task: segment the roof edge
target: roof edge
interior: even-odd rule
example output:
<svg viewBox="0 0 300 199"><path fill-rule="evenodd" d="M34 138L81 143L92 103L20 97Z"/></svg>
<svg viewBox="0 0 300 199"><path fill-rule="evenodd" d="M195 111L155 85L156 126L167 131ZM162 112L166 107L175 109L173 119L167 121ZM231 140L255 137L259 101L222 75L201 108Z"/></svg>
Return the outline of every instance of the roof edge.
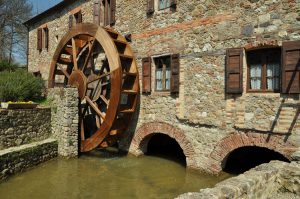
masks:
<svg viewBox="0 0 300 199"><path fill-rule="evenodd" d="M41 13L35 16L24 22L23 21L23 25L27 26L28 27L41 20L46 17L50 16L51 14L61 10L65 8L66 6L70 5L76 1L77 0L63 0L63 1L57 4Z"/></svg>

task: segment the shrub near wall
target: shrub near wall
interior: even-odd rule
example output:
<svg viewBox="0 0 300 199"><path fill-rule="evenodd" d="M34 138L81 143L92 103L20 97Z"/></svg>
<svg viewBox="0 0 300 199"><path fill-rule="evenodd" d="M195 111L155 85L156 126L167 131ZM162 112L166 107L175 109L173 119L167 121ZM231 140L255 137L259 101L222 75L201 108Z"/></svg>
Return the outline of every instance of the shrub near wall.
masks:
<svg viewBox="0 0 300 199"><path fill-rule="evenodd" d="M0 101L2 102L13 101L21 101L38 100L41 98L42 92L44 85L42 79L34 76L26 71L21 69L20 69L13 72L8 71L0 72Z"/></svg>

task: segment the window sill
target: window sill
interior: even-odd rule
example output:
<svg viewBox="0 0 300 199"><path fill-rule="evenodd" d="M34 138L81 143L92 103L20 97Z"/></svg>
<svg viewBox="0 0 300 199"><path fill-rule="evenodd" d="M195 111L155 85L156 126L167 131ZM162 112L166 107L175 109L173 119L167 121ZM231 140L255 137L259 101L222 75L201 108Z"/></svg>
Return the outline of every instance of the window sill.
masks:
<svg viewBox="0 0 300 199"><path fill-rule="evenodd" d="M154 96L170 96L171 94L171 92L169 91L154 91L154 93L153 91L151 95Z"/></svg>
<svg viewBox="0 0 300 199"><path fill-rule="evenodd" d="M247 93L272 93L277 94L275 93L280 93L280 91L268 90L247 90Z"/></svg>

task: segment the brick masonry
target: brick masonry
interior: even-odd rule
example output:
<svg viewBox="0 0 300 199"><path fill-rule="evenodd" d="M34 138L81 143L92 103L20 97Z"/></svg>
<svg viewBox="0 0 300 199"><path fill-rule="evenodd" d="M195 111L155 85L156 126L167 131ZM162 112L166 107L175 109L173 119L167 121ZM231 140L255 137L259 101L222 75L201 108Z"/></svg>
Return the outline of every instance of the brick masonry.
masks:
<svg viewBox="0 0 300 199"><path fill-rule="evenodd" d="M127 133L120 142L121 148L125 150L139 146L141 152L146 146L132 141L148 125L155 123L159 126L163 123L173 126L173 130L183 135L175 137L179 143L183 140L188 140L192 151L196 167L207 172L219 171L223 156L215 161L211 159L224 141L232 139L235 134L247 135L251 144L254 137L262 137L255 140L256 144L278 151L287 157L291 154L277 149L281 147L299 147L300 139L299 119L297 112L299 108L299 95L285 95L277 93L246 93L247 77L247 70L246 59L244 55L243 78L244 93L234 96L225 94L225 53L227 48L243 47L247 50L255 47L266 46L281 46L283 41L300 40L300 0L266 1L261 0L255 1L234 0L230 1L191 1L177 0L177 8L175 12L168 9L158 11L157 8L151 16L146 15L147 0L117 0L116 23L113 28L125 35L131 33L133 37L131 45L136 54L141 78L141 61L142 57L180 53L180 88L179 95L156 92L154 88L154 74L152 78L152 91L150 95L140 95L140 101L137 113ZM29 71L41 70L45 82L48 76L50 63L58 42L68 30L68 17L72 10L79 6L83 14L83 22L92 22L93 6L94 0L76 0L68 7L30 26L29 39ZM36 29L44 24L48 26L50 34L50 46L48 50L44 49L40 52L36 48ZM280 141L274 142L278 147L271 147L268 138L264 134L269 134ZM248 142L242 143L234 146L243 146ZM173 135L173 131L168 131L168 135ZM221 148L226 153L231 150ZM152 75L156 69L152 66ZM142 144L144 139L138 139ZM212 164L216 165L212 170ZM152 131L148 129L147 134Z"/></svg>

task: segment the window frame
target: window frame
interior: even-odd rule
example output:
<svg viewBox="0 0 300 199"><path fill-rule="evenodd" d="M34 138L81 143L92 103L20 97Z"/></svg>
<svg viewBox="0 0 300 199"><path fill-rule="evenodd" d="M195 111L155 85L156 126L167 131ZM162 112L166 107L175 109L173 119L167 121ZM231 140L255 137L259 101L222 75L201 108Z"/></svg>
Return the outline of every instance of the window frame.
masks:
<svg viewBox="0 0 300 199"><path fill-rule="evenodd" d="M171 88L172 74L172 54L164 54L162 55L152 56L152 61L154 64L154 73L155 71L154 80L154 91L157 92L162 93L167 92L171 92ZM156 75L157 70L157 66L155 60L160 58L164 58L162 57L169 57L170 59L170 88L168 89L166 89L166 67L163 67L162 72L163 72L163 76L162 80L163 84L163 88L162 90L158 90L157 87L157 73Z"/></svg>
<svg viewBox="0 0 300 199"><path fill-rule="evenodd" d="M279 93L281 92L281 88L282 82L281 83L282 73L282 51L281 47L277 46L266 46L268 47L255 48L246 50L245 53L246 60L247 72L246 89L247 93ZM250 70L250 65L248 57L248 53L261 50L261 51L266 50L264 51L272 50L276 50L280 51L279 71L279 78L278 76L279 82L279 88L277 89L267 89L267 62L263 63L263 60L261 63L261 89L251 89L250 87L251 83ZM261 56L264 57L267 55L261 52Z"/></svg>

